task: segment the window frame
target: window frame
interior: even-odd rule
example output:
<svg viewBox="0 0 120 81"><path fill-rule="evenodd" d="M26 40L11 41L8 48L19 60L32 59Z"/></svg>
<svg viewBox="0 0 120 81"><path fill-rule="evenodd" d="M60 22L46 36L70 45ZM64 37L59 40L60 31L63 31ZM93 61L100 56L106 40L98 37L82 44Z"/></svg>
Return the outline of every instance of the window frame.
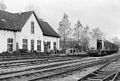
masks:
<svg viewBox="0 0 120 81"><path fill-rule="evenodd" d="M8 38L7 41L7 51L9 52L13 52L13 38Z"/></svg>
<svg viewBox="0 0 120 81"><path fill-rule="evenodd" d="M41 51L41 40L37 40L37 51Z"/></svg>
<svg viewBox="0 0 120 81"><path fill-rule="evenodd" d="M49 40L47 43L49 49L51 49L51 42Z"/></svg>
<svg viewBox="0 0 120 81"><path fill-rule="evenodd" d="M31 34L34 34L35 32L34 21L31 21Z"/></svg>
<svg viewBox="0 0 120 81"><path fill-rule="evenodd" d="M55 42L53 42L53 49L56 50L57 48L57 43Z"/></svg>
<svg viewBox="0 0 120 81"><path fill-rule="evenodd" d="M22 42L22 49L28 49L28 40L27 39L23 39Z"/></svg>
<svg viewBox="0 0 120 81"><path fill-rule="evenodd" d="M35 50L34 49L34 45L35 47L34 42L34 40L32 38L31 43L31 51Z"/></svg>

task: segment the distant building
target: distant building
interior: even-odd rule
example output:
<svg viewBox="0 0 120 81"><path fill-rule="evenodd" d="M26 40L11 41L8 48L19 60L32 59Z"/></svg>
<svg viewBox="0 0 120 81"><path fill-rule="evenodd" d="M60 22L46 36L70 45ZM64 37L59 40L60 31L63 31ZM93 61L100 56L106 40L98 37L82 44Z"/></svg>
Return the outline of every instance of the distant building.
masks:
<svg viewBox="0 0 120 81"><path fill-rule="evenodd" d="M0 42L0 52L9 51L7 52L12 52L18 49L22 49L35 50L39 51L44 52L44 50L46 49L46 45L49 49L59 49L59 39L60 37L48 23L43 21L38 18L34 12L34 11L25 12L17 13L12 13L0 10L0 39L1 37Z"/></svg>

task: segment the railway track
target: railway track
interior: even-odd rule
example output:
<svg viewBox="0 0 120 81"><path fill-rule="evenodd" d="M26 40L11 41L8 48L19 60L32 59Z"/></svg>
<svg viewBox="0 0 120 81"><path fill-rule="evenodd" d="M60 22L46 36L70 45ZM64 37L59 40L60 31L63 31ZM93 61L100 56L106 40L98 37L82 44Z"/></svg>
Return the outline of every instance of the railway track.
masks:
<svg viewBox="0 0 120 81"><path fill-rule="evenodd" d="M101 81L120 81L120 70L117 70L117 71L106 77Z"/></svg>
<svg viewBox="0 0 120 81"><path fill-rule="evenodd" d="M62 60L64 61L58 61L46 64L40 64L28 66L27 65L24 67L20 67L18 66L16 65L18 65L23 62L23 66L25 61L25 63L28 62L28 63L31 62L29 63L36 61L34 62L38 61L38 63L40 59L28 60L16 61L12 61L8 62L8 65L12 64L14 65L12 66L13 65L11 65L12 67L4 68L0 68L0 81L35 81L41 79L42 79L53 76L66 73L72 71L79 69L81 69L92 66L96 65L102 63L100 64L106 63L112 59L115 58L115 57L111 56L113 57L108 57L101 59L103 58L87 58L74 60L72 59L73 60L67 59ZM6 63L7 65L7 62L1 62L0 61L1 65ZM17 63L19 63L18 64L14 64ZM14 66L18 67L14 67L13 66ZM115 56L117 57L119 56ZM58 60L60 60L59 58Z"/></svg>
<svg viewBox="0 0 120 81"><path fill-rule="evenodd" d="M84 60L73 60L75 61L71 60L73 61L60 62L56 63L48 64L45 65L45 64L42 66L40 65L28 67L23 68L19 69L18 67L18 70L11 71L10 69L10 72L4 72L2 73L1 71L0 76L0 80L12 77L13 77L17 76L15 77L20 76L27 75L39 72L43 72L56 69L60 68L64 68L70 66L72 66L76 64L76 65L80 63L78 62L82 61L83 64L84 62ZM89 61L93 61L93 59L88 59Z"/></svg>
<svg viewBox="0 0 120 81"><path fill-rule="evenodd" d="M23 66L19 66L19 62L18 64L14 64L8 67L7 67L3 66L3 67L1 67L0 68L0 76L2 74L6 75L4 74L8 74L18 72L29 70L35 68L39 68L39 66L42 70L42 68L46 68L50 67L63 65L72 63L77 62L88 60L95 60L92 58L84 58L82 59L74 59L76 60L73 59L69 60L71 59L67 60L69 59L65 60L65 59L61 61L58 61L49 63L41 64L42 63L33 64L27 65L29 64L25 65L23 62ZM21 61L20 63L22 63ZM6 67L5 68L3 68L4 67ZM35 61L36 61L36 60L35 59ZM29 62L29 61L28 60L28 62ZM9 64L9 63L8 62L8 64Z"/></svg>
<svg viewBox="0 0 120 81"><path fill-rule="evenodd" d="M118 70L113 69L115 70L105 70L107 71L103 70L101 70L109 64L106 64L94 70L85 76L81 77L78 81L120 81L120 70L116 69Z"/></svg>
<svg viewBox="0 0 120 81"><path fill-rule="evenodd" d="M31 59L23 60L19 60L5 61L0 61L0 70L2 68L6 69L10 68L21 67L27 66L38 65L48 63L59 62L72 60L84 58L87 58L85 57L78 57L74 58L70 57L56 57L54 58L53 56L52 58L48 58L38 59ZM102 59L104 59L103 57ZM99 57L99 59L100 59L100 58ZM105 57L105 59L106 59L106 58ZM109 58L108 57L108 59L109 59Z"/></svg>
<svg viewBox="0 0 120 81"><path fill-rule="evenodd" d="M61 70L57 72L54 72L54 73L50 74L49 75L47 74L47 75L41 76L41 77L39 76L39 77L35 77L30 79L30 80L27 81L37 81L38 80L38 81L42 79L45 79L53 76L60 75L60 74L68 73L72 71L76 71L76 70L79 70L83 68L87 68L87 67L90 67L94 65L92 62L89 62L90 63L82 64L82 65L75 65L71 68L70 67L64 68L64 70ZM102 63L102 62L96 62L95 64ZM68 69L67 68L68 68ZM67 69L67 70L66 69Z"/></svg>
<svg viewBox="0 0 120 81"><path fill-rule="evenodd" d="M2 68L6 69L10 68L21 67L30 66L43 64L48 63L59 62L63 61L67 61L77 59L81 59L79 58L69 58L71 57L67 58L69 57L63 58L64 57L60 57L58 58L52 58L38 59L33 59L21 60L7 61L0 62L0 70Z"/></svg>
<svg viewBox="0 0 120 81"><path fill-rule="evenodd" d="M105 72L98 71L96 72L95 72L90 75L86 77L83 77L85 78L77 81L120 81L120 71L111 71L107 72L103 71Z"/></svg>
<svg viewBox="0 0 120 81"><path fill-rule="evenodd" d="M37 66L33 66L28 68L27 66L26 68L19 70L13 71L0 73L0 81L9 81L7 80L12 81L18 81L16 80L25 81L35 81L37 80L46 78L54 76L61 74L63 74L67 72L73 71L78 69L82 69L83 68L92 66L102 63L107 63L107 62L111 60L109 59L95 59L91 58L93 59L78 60L73 61L61 62L53 63L49 65L39 66L41 65Z"/></svg>

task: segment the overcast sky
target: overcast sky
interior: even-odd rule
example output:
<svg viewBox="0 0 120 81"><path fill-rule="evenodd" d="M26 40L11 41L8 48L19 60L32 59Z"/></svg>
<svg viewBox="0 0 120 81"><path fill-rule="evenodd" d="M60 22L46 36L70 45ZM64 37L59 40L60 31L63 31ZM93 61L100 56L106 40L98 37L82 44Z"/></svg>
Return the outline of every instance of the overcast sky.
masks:
<svg viewBox="0 0 120 81"><path fill-rule="evenodd" d="M74 25L79 18L80 20L83 25L84 26L89 25L91 29L97 27L98 27L106 34L108 38L111 38L113 36L118 36L120 39L120 0L3 0L4 2L7 6L7 11L13 12L17 12L24 11L26 6L30 5L28 4L33 4L38 7L40 12L39 16L49 23L54 29L57 29L59 26L59 22L62 18L64 13L68 14L70 22L71 22L72 26L74 26Z"/></svg>

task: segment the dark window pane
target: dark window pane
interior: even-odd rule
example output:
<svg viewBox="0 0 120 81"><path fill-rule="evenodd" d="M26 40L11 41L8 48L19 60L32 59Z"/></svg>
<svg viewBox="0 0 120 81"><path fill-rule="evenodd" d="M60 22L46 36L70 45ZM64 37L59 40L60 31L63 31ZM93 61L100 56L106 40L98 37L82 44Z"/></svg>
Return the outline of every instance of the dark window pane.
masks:
<svg viewBox="0 0 120 81"><path fill-rule="evenodd" d="M23 43L27 43L27 39L23 39Z"/></svg>
<svg viewBox="0 0 120 81"><path fill-rule="evenodd" d="M9 43L13 43L13 39L12 38L8 38L7 41Z"/></svg>
<svg viewBox="0 0 120 81"><path fill-rule="evenodd" d="M32 20L31 25L31 34L34 34L34 22Z"/></svg>
<svg viewBox="0 0 120 81"><path fill-rule="evenodd" d="M56 50L56 42L53 42L53 49Z"/></svg>
<svg viewBox="0 0 120 81"><path fill-rule="evenodd" d="M12 38L8 38L7 41L7 50L8 52L12 52L13 50L13 39Z"/></svg>
<svg viewBox="0 0 120 81"><path fill-rule="evenodd" d="M22 44L23 49L28 49L28 43L27 39L23 39L23 46Z"/></svg>
<svg viewBox="0 0 120 81"><path fill-rule="evenodd" d="M40 51L41 51L41 40L37 40L37 50Z"/></svg>
<svg viewBox="0 0 120 81"><path fill-rule="evenodd" d="M51 42L47 42L48 48L50 49L51 48L50 43Z"/></svg>
<svg viewBox="0 0 120 81"><path fill-rule="evenodd" d="M34 50L34 40L31 40L31 50Z"/></svg>

